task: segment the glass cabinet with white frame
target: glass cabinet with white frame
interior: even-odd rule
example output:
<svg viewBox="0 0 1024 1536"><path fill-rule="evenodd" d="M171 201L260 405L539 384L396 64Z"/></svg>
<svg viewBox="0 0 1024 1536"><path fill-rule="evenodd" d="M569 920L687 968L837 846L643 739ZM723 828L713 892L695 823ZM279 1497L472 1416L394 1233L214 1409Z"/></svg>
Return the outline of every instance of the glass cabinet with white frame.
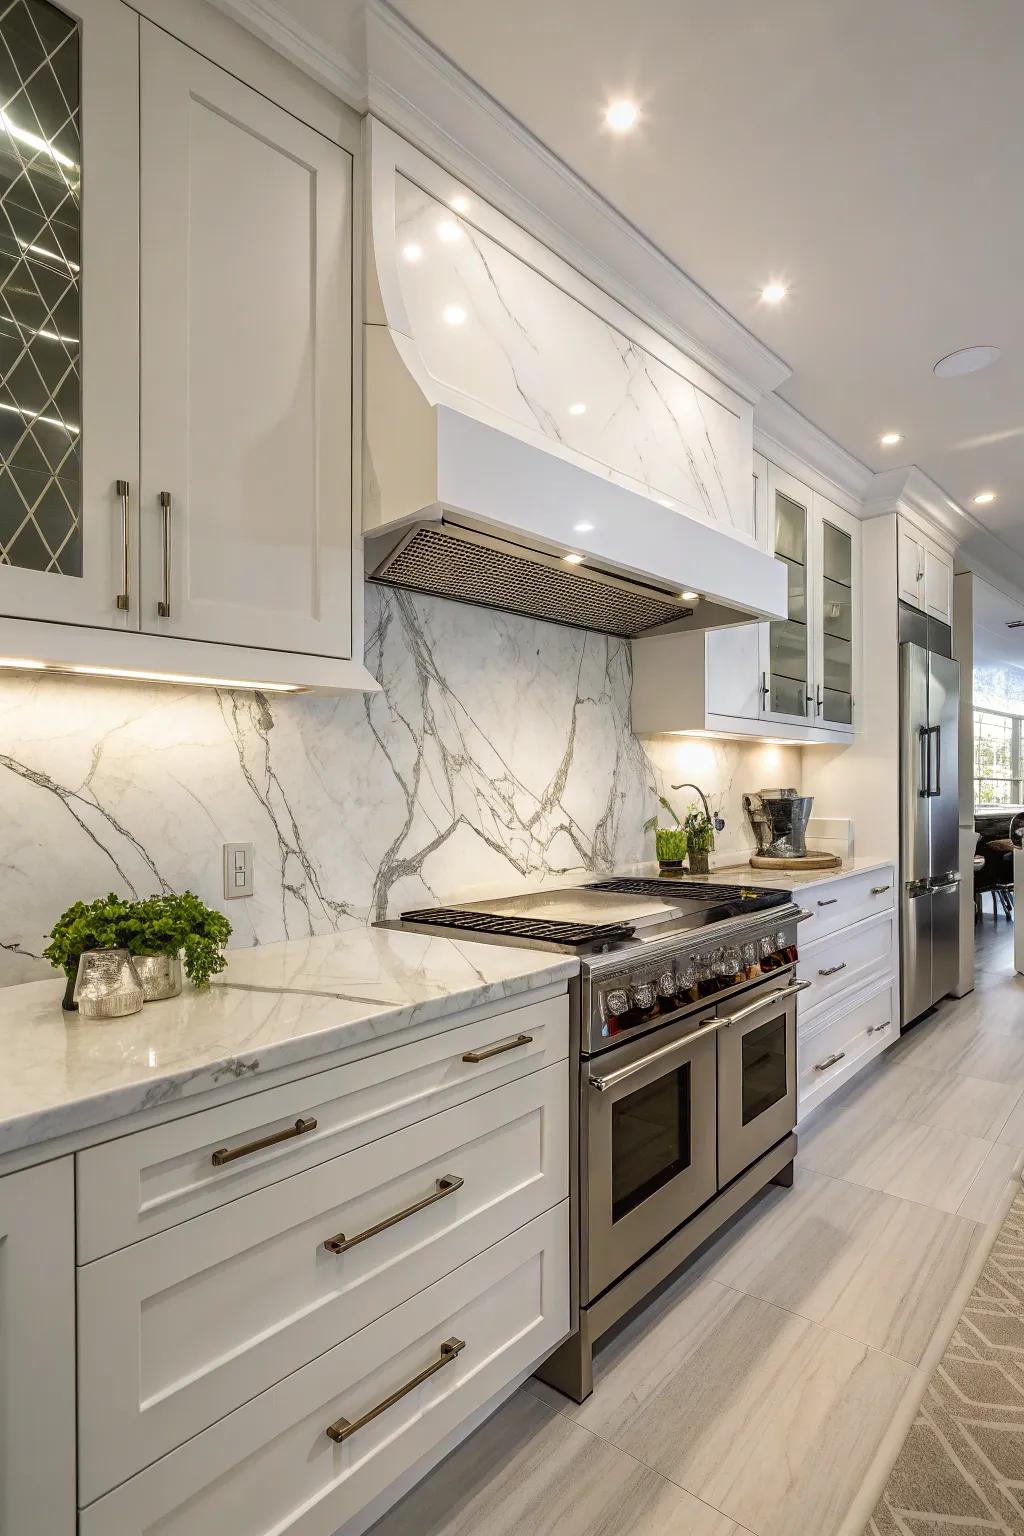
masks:
<svg viewBox="0 0 1024 1536"><path fill-rule="evenodd" d="M779 721L811 722L812 680L814 649L811 623L811 591L809 575L812 541L812 493L792 476L770 464L768 475L768 532L770 552L784 564L788 575L789 618L761 625L761 713L764 718Z"/></svg>
<svg viewBox="0 0 1024 1536"><path fill-rule="evenodd" d="M814 719L818 725L841 727L853 725L854 683L854 588L855 554L854 526L845 513L816 495L815 540L815 636L816 652L814 703Z"/></svg>

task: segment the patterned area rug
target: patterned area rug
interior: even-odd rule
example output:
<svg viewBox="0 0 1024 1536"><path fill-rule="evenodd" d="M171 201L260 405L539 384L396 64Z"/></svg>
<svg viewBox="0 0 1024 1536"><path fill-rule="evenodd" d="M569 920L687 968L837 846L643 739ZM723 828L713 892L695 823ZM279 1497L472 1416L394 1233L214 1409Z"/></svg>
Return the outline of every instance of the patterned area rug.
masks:
<svg viewBox="0 0 1024 1536"><path fill-rule="evenodd" d="M864 1536L1024 1536L1024 1191L1016 1197L945 1352L932 1377L916 1417Z"/></svg>

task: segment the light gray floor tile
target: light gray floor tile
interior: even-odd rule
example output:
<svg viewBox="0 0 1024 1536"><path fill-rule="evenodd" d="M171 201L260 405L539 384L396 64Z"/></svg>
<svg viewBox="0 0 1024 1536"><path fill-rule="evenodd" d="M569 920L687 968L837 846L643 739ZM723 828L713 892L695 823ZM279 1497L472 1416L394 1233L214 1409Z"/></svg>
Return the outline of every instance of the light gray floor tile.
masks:
<svg viewBox="0 0 1024 1536"><path fill-rule="evenodd" d="M598 1359L595 1392L588 1402L571 1410L571 1416L761 1536L830 1536L838 1529L895 1408L915 1374L913 1367L768 1303L707 1281L680 1295L645 1328L631 1324Z"/></svg>
<svg viewBox="0 0 1024 1536"><path fill-rule="evenodd" d="M698 1265L701 1275L785 1308L914 1364L920 1361L947 1302L961 1278L982 1233L974 1221L811 1172L798 1163L793 1189L773 1188L711 1248Z"/></svg>
<svg viewBox="0 0 1024 1536"><path fill-rule="evenodd" d="M1024 1092L1016 1082L1009 1084L952 1072L925 1072L917 1070L921 1080L916 1090L908 1097L905 1112L908 1117L951 1130L967 1136L989 1140L996 1140ZM900 1068L900 1076L914 1073L914 1068Z"/></svg>
<svg viewBox="0 0 1024 1536"><path fill-rule="evenodd" d="M1015 1145L997 1144L992 1147L959 1208L960 1215L976 1222L986 1224L993 1220L1006 1196L1009 1182L1014 1179L1023 1150Z"/></svg>
<svg viewBox="0 0 1024 1536"><path fill-rule="evenodd" d="M856 1105L847 1104L833 1117L820 1115L801 1137L799 1160L802 1167L955 1213L986 1158L990 1142L913 1120L867 1121L855 1113Z"/></svg>
<svg viewBox="0 0 1024 1536"><path fill-rule="evenodd" d="M737 1524L627 1454L577 1426L532 1395L520 1391L373 1527L372 1536L725 1536L748 1536Z"/></svg>

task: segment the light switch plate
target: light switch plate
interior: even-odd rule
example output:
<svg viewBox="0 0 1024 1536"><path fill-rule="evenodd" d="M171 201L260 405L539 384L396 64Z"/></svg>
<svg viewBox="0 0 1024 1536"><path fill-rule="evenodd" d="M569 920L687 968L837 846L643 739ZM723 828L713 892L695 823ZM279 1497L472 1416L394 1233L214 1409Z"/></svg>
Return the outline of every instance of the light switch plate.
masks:
<svg viewBox="0 0 1024 1536"><path fill-rule="evenodd" d="M228 900L252 895L254 890L254 844L249 843L227 843L223 845L224 885L224 897Z"/></svg>

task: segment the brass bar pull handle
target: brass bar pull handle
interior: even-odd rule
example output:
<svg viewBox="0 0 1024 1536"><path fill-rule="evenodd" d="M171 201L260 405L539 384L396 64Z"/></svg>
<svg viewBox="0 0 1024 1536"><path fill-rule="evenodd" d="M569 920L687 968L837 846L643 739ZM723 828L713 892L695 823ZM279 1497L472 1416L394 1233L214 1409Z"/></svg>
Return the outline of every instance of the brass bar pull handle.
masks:
<svg viewBox="0 0 1024 1536"><path fill-rule="evenodd" d="M826 899L817 899L817 906L821 908L838 903L838 898L830 898Z"/></svg>
<svg viewBox="0 0 1024 1536"><path fill-rule="evenodd" d="M885 893L891 890L891 883L887 884L881 885L871 887L871 894L877 896Z"/></svg>
<svg viewBox="0 0 1024 1536"><path fill-rule="evenodd" d="M128 611L130 606L130 485L127 479L117 479L116 484L116 494L120 503L122 559L122 588L116 599L116 607L121 611Z"/></svg>
<svg viewBox="0 0 1024 1536"><path fill-rule="evenodd" d="M819 968L818 973L819 977L827 977L838 973L847 968L847 962L842 962L833 966L825 968Z"/></svg>
<svg viewBox="0 0 1024 1536"><path fill-rule="evenodd" d="M890 1026L892 1020L887 1020L882 1023L872 1026L867 1029L866 1033L870 1034L878 1032L885 1032Z"/></svg>
<svg viewBox="0 0 1024 1536"><path fill-rule="evenodd" d="M213 1152L211 1159L213 1165L219 1167L256 1152L308 1133L317 1128L317 1120L312 1117L297 1119L293 1126L267 1136L232 1149L224 1147Z"/></svg>
<svg viewBox="0 0 1024 1536"><path fill-rule="evenodd" d="M158 494L162 517L163 581L163 599L157 603L158 616L169 619L171 613L171 518L172 498L170 492L162 491Z"/></svg>
<svg viewBox="0 0 1024 1536"><path fill-rule="evenodd" d="M345 1233L339 1233L324 1241L324 1248L333 1254L339 1255L451 1195L465 1184L463 1178L455 1175L446 1175L437 1179L434 1192L391 1216L384 1219L350 1238L346 1238Z"/></svg>
<svg viewBox="0 0 1024 1536"><path fill-rule="evenodd" d="M766 671L763 671L761 685L759 691L761 699L761 708L765 709L770 690L768 682L768 675Z"/></svg>
<svg viewBox="0 0 1024 1536"><path fill-rule="evenodd" d="M439 1358L363 1415L352 1421L341 1418L327 1427L325 1433L336 1443L341 1444L360 1429L371 1422L413 1391L421 1384L453 1361L465 1347L465 1341L452 1337L441 1344Z"/></svg>
<svg viewBox="0 0 1024 1536"><path fill-rule="evenodd" d="M815 1064L814 1070L819 1072L826 1070L846 1057L846 1052L839 1052L831 1055L819 1063Z"/></svg>
<svg viewBox="0 0 1024 1536"><path fill-rule="evenodd" d="M472 1050L463 1054L462 1059L466 1063L477 1064L532 1042L534 1036L527 1034L520 1034L489 1047L479 1050Z"/></svg>

